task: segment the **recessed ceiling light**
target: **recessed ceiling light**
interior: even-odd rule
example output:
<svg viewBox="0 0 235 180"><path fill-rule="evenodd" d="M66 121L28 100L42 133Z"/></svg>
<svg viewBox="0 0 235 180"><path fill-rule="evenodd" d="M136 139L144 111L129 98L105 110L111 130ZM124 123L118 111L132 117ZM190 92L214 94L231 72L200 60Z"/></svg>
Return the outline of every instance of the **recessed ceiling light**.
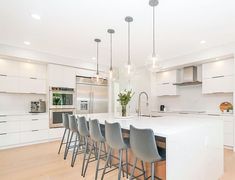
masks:
<svg viewBox="0 0 235 180"><path fill-rule="evenodd" d="M31 14L31 17L37 20L40 20L41 19L40 15L36 14Z"/></svg>
<svg viewBox="0 0 235 180"><path fill-rule="evenodd" d="M205 44L206 42L207 41L204 40L200 41L200 44Z"/></svg>
<svg viewBox="0 0 235 180"><path fill-rule="evenodd" d="M24 41L25 46L26 45L30 45L31 43L28 41Z"/></svg>

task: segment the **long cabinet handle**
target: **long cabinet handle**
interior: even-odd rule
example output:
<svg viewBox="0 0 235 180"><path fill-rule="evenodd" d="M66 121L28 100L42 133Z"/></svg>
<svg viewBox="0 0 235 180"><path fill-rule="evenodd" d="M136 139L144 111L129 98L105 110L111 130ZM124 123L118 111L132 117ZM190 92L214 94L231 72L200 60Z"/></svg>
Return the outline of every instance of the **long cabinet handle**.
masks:
<svg viewBox="0 0 235 180"><path fill-rule="evenodd" d="M221 76L215 76L211 78L220 78L225 77L223 75Z"/></svg>
<svg viewBox="0 0 235 180"><path fill-rule="evenodd" d="M0 121L0 123L7 123L7 121Z"/></svg>
<svg viewBox="0 0 235 180"><path fill-rule="evenodd" d="M32 119L32 121L38 121L40 119Z"/></svg>
<svg viewBox="0 0 235 180"><path fill-rule="evenodd" d="M29 78L32 79L36 79L38 78L32 77Z"/></svg>
<svg viewBox="0 0 235 180"><path fill-rule="evenodd" d="M32 130L32 132L35 132L40 130Z"/></svg>
<svg viewBox="0 0 235 180"><path fill-rule="evenodd" d="M162 83L162 85L166 85L171 83Z"/></svg>
<svg viewBox="0 0 235 180"><path fill-rule="evenodd" d="M0 74L0 76L2 76L6 77L8 75L4 74Z"/></svg>
<svg viewBox="0 0 235 180"><path fill-rule="evenodd" d="M6 117L8 115L0 115L0 117Z"/></svg>
<svg viewBox="0 0 235 180"><path fill-rule="evenodd" d="M0 135L7 135L7 133L0 133Z"/></svg>

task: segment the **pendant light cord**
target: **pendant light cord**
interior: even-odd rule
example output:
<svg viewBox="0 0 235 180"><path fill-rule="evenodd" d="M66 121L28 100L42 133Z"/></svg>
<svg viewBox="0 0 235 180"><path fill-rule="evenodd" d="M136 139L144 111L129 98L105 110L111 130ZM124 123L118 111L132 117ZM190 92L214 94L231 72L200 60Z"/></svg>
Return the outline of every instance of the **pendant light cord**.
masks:
<svg viewBox="0 0 235 180"><path fill-rule="evenodd" d="M155 40L156 40L155 37L156 39L155 34L155 6L153 6L153 52L152 56L155 57L156 57L156 53Z"/></svg>
<svg viewBox="0 0 235 180"><path fill-rule="evenodd" d="M113 68L112 65L112 33L110 33L110 70L111 72Z"/></svg>
<svg viewBox="0 0 235 180"><path fill-rule="evenodd" d="M96 74L99 75L99 67L98 63L99 63L98 59L99 55L99 42L97 42L97 70Z"/></svg>
<svg viewBox="0 0 235 180"><path fill-rule="evenodd" d="M128 22L128 65L131 65L130 57L131 59L130 54L130 22Z"/></svg>

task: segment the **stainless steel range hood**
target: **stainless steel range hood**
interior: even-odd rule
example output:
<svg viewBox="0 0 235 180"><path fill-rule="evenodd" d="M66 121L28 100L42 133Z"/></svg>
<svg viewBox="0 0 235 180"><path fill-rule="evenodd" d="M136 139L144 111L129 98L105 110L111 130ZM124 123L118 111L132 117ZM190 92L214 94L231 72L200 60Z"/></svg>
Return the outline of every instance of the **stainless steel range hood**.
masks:
<svg viewBox="0 0 235 180"><path fill-rule="evenodd" d="M183 75L182 82L178 83L173 84L175 85L184 86L191 85L195 85L202 84L202 82L198 81L197 76L197 67L195 66L188 66L190 67L185 67L181 70L183 70Z"/></svg>

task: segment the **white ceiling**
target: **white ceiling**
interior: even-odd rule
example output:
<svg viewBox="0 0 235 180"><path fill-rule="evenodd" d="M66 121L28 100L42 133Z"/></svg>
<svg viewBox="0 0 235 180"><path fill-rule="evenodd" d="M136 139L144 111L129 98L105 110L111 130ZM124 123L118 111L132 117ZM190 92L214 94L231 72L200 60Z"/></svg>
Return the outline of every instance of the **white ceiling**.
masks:
<svg viewBox="0 0 235 180"><path fill-rule="evenodd" d="M133 16L134 20L131 26L132 40L132 45L131 49L132 57L132 64L139 66L144 65L148 60L152 50L151 45L152 30L151 32L152 10L148 4L148 0L46 0L0 0L0 43L20 47L28 48L39 51L67 57L75 58L91 62L95 62L91 58L95 56L95 47L94 38L101 38L102 41L100 51L100 62L107 65L109 56L109 37L107 33L107 28L113 28L117 31L114 36L114 57L115 65L124 65L127 61L127 25L123 18L128 15ZM167 59L211 47L235 41L235 1L231 0L159 0L160 2L157 8L157 51L162 59ZM41 16L41 20L37 21L31 17L31 13L36 13ZM25 41L30 41L31 45L27 46L22 43ZM206 40L207 44L201 45L200 40Z"/></svg>

